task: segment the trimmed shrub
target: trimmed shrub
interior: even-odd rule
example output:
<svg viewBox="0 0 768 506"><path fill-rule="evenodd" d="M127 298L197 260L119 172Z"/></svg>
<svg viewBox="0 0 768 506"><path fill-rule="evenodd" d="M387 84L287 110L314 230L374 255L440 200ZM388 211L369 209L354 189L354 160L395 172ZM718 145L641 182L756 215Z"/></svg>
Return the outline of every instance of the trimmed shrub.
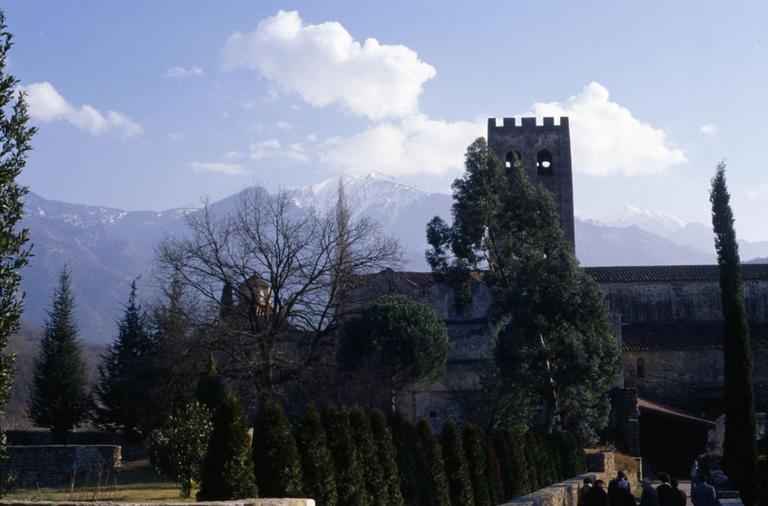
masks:
<svg viewBox="0 0 768 506"><path fill-rule="evenodd" d="M196 499L206 501L239 499L257 497L257 488L254 481L253 466L245 421L239 401L232 394L227 394L216 411L213 420L213 426L202 468L200 489Z"/></svg>
<svg viewBox="0 0 768 506"><path fill-rule="evenodd" d="M487 439L487 463L488 476L487 474L489 499L491 504L494 505L501 503L505 498L504 491L504 483L501 471L500 461L492 441Z"/></svg>
<svg viewBox="0 0 768 506"><path fill-rule="evenodd" d="M528 476L528 481L522 494L527 494L541 488L541 480L543 472L540 456L538 454L538 445L534 435L530 432L523 435L520 441L523 450L525 465Z"/></svg>
<svg viewBox="0 0 768 506"><path fill-rule="evenodd" d="M397 412L392 415L390 422L396 453L396 457L401 486L401 490L405 505L414 506L421 504L422 489L425 477L424 472L426 465L424 461L424 456L420 451L419 439L415 428L402 413Z"/></svg>
<svg viewBox="0 0 768 506"><path fill-rule="evenodd" d="M586 458L580 438L576 435L571 433L558 433L553 435L556 445L560 447L561 461L561 474L565 479L582 474L586 472Z"/></svg>
<svg viewBox="0 0 768 506"><path fill-rule="evenodd" d="M383 471L378 457L377 450L373 437L370 421L364 411L359 406L351 409L349 416L349 420L352 436L355 443L364 472L364 481L367 494L367 503L372 504L388 504L389 500L384 482Z"/></svg>
<svg viewBox="0 0 768 506"><path fill-rule="evenodd" d="M202 404L208 409L215 412L226 395L226 391L219 375L217 363L213 354L210 354L206 372L201 375L198 381L195 392L195 399Z"/></svg>
<svg viewBox="0 0 768 506"><path fill-rule="evenodd" d="M422 496L422 500L421 504L425 506L451 506L451 501L443 457L441 448L430 427L426 420L422 419L417 426L417 430L420 446L424 456L424 460L426 464L426 475L427 479L424 483L425 492Z"/></svg>
<svg viewBox="0 0 768 506"><path fill-rule="evenodd" d="M488 448L482 429L476 425L468 425L464 427L463 436L463 448L466 459L469 480L471 482L474 501L476 506L494 506L496 502L492 502L489 487L492 482ZM444 449L446 461L446 465L448 465L448 451ZM494 459L498 461L494 453ZM443 436L445 439L445 431ZM449 480L451 479L449 472Z"/></svg>
<svg viewBox="0 0 768 506"><path fill-rule="evenodd" d="M301 459L303 480L303 496L314 498L318 506L336 506L338 501L336 487L336 480L334 464L327 442L326 435L318 412L314 405L310 405L305 411L296 431L295 437Z"/></svg>
<svg viewBox="0 0 768 506"><path fill-rule="evenodd" d="M300 459L290 424L281 405L271 400L264 400L254 425L253 438L253 452L254 474L258 488L265 497L301 497L303 488L303 480Z"/></svg>
<svg viewBox="0 0 768 506"><path fill-rule="evenodd" d="M323 422L327 437L330 451L333 458L336 475L338 502L339 506L368 506L364 477L364 470L362 465L350 431L348 414L343 410L330 406L323 411Z"/></svg>
<svg viewBox="0 0 768 506"><path fill-rule="evenodd" d="M449 421L444 426L441 440L443 457L445 464L445 470L449 487L449 491L451 502L454 506L474 506L475 502L465 452L458 428L453 421Z"/></svg>
<svg viewBox="0 0 768 506"><path fill-rule="evenodd" d="M385 417L383 413L377 409L372 412L371 417L371 426L374 440L376 444L378 461L382 470L383 488L386 492L382 493L386 500L379 499L375 504L385 506L402 506L405 504L402 496L401 487L396 458L396 454L392 434Z"/></svg>

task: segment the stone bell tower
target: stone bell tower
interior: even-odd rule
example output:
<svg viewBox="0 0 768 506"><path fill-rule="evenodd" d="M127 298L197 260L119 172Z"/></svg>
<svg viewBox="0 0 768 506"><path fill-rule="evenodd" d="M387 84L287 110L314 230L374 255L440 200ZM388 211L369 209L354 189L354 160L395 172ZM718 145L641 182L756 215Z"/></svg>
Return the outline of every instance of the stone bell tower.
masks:
<svg viewBox="0 0 768 506"><path fill-rule="evenodd" d="M522 163L529 180L536 184L541 184L551 192L556 205L565 239L575 246L573 192L569 125L567 117L559 117L559 124L555 124L555 118L545 117L541 125L537 125L536 118L528 117L519 122L514 118L503 118L503 123L494 118L488 119L488 144L490 149L501 162L508 167L516 163Z"/></svg>

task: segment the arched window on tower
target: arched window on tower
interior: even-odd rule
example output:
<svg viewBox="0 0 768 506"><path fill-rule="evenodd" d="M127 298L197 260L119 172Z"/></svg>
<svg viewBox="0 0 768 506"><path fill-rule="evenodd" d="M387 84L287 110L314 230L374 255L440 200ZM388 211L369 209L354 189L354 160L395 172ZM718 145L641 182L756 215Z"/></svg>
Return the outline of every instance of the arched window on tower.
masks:
<svg viewBox="0 0 768 506"><path fill-rule="evenodd" d="M513 166L520 166L522 163L522 157L519 151L515 150L510 150L505 156L505 168L509 168Z"/></svg>
<svg viewBox="0 0 768 506"><path fill-rule="evenodd" d="M646 371L645 370L645 362L643 358L638 358L636 363L637 369L637 377L640 378L645 378Z"/></svg>
<svg viewBox="0 0 768 506"><path fill-rule="evenodd" d="M551 153L547 149L543 149L538 152L536 162L537 171L538 175L551 175L553 172L553 158Z"/></svg>

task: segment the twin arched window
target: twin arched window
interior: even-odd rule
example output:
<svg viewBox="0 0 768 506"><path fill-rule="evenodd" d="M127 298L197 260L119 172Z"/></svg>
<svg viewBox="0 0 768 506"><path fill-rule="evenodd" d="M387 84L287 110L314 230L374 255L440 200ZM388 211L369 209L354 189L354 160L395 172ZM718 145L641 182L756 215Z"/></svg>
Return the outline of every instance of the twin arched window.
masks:
<svg viewBox="0 0 768 506"><path fill-rule="evenodd" d="M553 175L553 158L551 152L545 148L537 152L536 161L537 174L540 176ZM511 150L505 154L505 167L508 168L522 164L522 157L519 151L515 150Z"/></svg>

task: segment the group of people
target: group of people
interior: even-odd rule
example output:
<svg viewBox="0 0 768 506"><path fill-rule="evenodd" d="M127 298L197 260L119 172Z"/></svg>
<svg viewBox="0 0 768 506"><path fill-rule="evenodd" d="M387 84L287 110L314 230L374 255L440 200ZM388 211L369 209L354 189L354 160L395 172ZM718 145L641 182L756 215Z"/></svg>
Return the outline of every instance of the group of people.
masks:
<svg viewBox="0 0 768 506"><path fill-rule="evenodd" d="M617 477L609 482L607 489L603 480L593 480L588 477L584 479L583 485L579 492L579 506L637 506L627 475L623 471L619 471ZM641 481L642 491L639 506L687 506L687 497L684 491L680 490L678 480L671 477L664 472L659 476L661 483L658 487L654 487L650 479L646 478ZM708 482L706 474L700 472L691 483L691 501L694 506L719 506L719 502L714 488Z"/></svg>

